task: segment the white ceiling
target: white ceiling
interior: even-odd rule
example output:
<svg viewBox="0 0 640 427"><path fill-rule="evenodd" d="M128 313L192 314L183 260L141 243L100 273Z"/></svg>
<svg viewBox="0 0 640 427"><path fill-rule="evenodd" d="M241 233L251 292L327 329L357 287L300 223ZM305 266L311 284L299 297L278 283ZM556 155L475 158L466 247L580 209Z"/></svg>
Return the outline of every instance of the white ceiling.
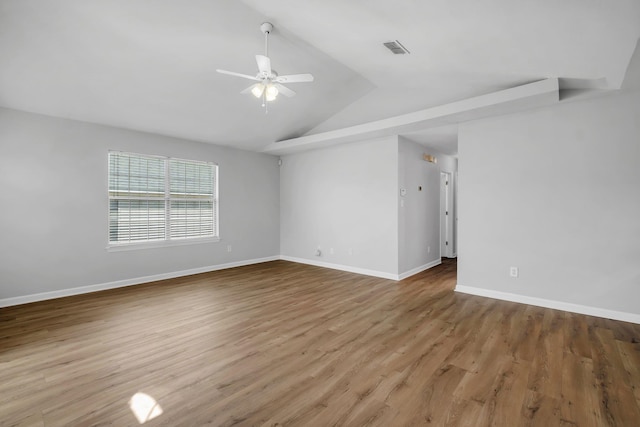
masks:
<svg viewBox="0 0 640 427"><path fill-rule="evenodd" d="M416 111L554 76L576 86L619 89L640 33L640 2L636 0L540 0L527 2L460 0L345 1L341 0L193 0L185 3L172 0L0 0L0 106L259 151L274 141L333 130ZM280 74L311 72L316 78L315 83L290 85L299 95L272 102L267 115L256 98L238 93L252 82L216 73L217 68L256 74L255 55L263 53L264 40L258 26L268 20L276 26L270 40L270 58ZM457 126L417 132L406 137L453 154L456 150ZM381 43L398 39L412 52L408 55L392 55Z"/></svg>

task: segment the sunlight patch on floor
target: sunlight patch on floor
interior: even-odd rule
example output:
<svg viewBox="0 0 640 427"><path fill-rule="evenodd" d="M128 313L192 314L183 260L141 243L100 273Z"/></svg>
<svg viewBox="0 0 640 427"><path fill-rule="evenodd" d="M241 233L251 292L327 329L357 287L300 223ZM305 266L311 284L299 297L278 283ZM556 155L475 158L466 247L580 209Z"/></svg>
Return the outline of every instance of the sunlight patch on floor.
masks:
<svg viewBox="0 0 640 427"><path fill-rule="evenodd" d="M163 413L161 406L156 401L154 398L142 392L135 393L129 401L129 407L140 424L142 424L155 418Z"/></svg>

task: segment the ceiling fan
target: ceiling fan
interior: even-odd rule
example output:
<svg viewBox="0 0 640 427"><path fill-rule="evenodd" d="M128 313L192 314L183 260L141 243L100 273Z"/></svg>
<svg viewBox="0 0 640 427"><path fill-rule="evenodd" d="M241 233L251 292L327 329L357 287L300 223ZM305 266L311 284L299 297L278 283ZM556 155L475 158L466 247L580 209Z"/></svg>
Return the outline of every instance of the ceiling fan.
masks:
<svg viewBox="0 0 640 427"><path fill-rule="evenodd" d="M279 76L276 71L271 68L271 61L268 55L268 37L274 26L270 22L265 22L259 27L265 36L265 55L256 55L256 60L259 72L255 76L218 69L216 71L220 73L249 79L258 82L241 91L242 94L252 93L257 98L262 98L263 101L262 106L267 108L267 102L274 101L279 93L289 97L293 96L297 93L281 84L284 83L312 82L314 78L312 74L301 74L285 75Z"/></svg>

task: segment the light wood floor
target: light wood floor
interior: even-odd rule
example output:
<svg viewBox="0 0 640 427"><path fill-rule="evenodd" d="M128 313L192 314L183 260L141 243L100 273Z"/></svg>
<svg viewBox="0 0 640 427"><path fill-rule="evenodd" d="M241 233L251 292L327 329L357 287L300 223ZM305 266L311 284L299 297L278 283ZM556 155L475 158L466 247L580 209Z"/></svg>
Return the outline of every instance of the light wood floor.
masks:
<svg viewBox="0 0 640 427"><path fill-rule="evenodd" d="M139 425L127 403L138 391L155 398L163 413L144 425L191 426L211 425L324 426L340 425L419 426L640 426L640 326L455 293L455 261L445 260L444 264L406 280L397 282L279 261L79 296L0 309L0 425L66 426Z"/></svg>

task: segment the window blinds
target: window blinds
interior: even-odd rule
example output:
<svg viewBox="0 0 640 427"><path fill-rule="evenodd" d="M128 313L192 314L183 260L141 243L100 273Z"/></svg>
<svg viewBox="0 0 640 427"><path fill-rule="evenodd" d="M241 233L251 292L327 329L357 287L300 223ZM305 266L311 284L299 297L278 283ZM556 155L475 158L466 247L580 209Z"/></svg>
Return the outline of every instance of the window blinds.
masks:
<svg viewBox="0 0 640 427"><path fill-rule="evenodd" d="M169 169L170 189L169 194L170 210L170 238L184 238L214 235L214 225L217 221L214 196L215 182L214 170L211 164L173 159L169 159Z"/></svg>
<svg viewBox="0 0 640 427"><path fill-rule="evenodd" d="M109 242L113 244L218 236L217 199L217 166L212 163L118 152L109 152Z"/></svg>

